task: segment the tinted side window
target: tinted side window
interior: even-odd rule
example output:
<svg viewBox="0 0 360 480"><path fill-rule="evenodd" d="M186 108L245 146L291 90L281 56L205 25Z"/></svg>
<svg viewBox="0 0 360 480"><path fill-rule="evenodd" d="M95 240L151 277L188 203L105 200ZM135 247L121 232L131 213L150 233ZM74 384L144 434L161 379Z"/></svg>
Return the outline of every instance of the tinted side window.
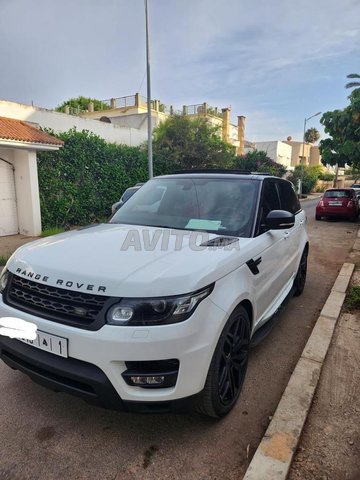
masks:
<svg viewBox="0 0 360 480"><path fill-rule="evenodd" d="M276 185L276 181L270 180L264 180L263 187L261 199L259 211L257 230L257 234L260 234L268 230L265 226L265 220L268 214L272 210L280 210L280 202Z"/></svg>
<svg viewBox="0 0 360 480"><path fill-rule="evenodd" d="M279 193L281 205L281 209L288 211L294 214L300 210L301 208L299 201L293 188L290 182L284 181L280 181L278 184Z"/></svg>

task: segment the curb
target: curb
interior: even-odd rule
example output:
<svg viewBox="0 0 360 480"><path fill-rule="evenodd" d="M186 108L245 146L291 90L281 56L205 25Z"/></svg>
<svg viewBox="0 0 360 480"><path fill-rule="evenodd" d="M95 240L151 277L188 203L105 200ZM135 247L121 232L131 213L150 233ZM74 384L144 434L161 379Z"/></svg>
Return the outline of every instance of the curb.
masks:
<svg viewBox="0 0 360 480"><path fill-rule="evenodd" d="M321 371L345 297L348 285L355 267L354 263L344 263L341 269L323 308L290 379L267 430L264 435L242 480L285 480L287 476L308 414L311 407L313 398L320 376Z"/></svg>

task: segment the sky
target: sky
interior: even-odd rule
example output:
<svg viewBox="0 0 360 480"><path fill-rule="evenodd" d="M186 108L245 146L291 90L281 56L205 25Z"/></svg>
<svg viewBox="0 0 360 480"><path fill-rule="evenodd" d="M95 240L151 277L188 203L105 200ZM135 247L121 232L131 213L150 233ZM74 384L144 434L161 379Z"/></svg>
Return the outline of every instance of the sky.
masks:
<svg viewBox="0 0 360 480"><path fill-rule="evenodd" d="M349 73L360 73L360 0L202 0L149 0L152 98L179 109L185 104L207 103L220 108L231 107L231 122L237 124L237 115L246 115L246 138L251 141L285 140L289 135L294 140L301 140L304 120L313 114L346 107L349 91L344 88ZM132 95L139 91L146 96L146 65L144 0L0 0L0 99L51 108L70 98L81 95L102 99ZM319 116L309 120L307 127L314 127L323 132Z"/></svg>

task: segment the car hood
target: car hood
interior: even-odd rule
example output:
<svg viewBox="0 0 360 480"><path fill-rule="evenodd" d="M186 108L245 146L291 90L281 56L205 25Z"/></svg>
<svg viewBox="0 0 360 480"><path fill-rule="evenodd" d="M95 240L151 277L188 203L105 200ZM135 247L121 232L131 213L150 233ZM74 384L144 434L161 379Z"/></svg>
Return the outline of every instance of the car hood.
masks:
<svg viewBox="0 0 360 480"><path fill-rule="evenodd" d="M226 247L216 248L206 247L198 248L204 239L214 239L219 235L194 232L125 225L103 224L45 238L25 245L17 250L10 259L7 266L10 272L38 282L71 290L110 296L145 297L174 295L191 292L208 285L229 273L251 258L251 244L254 239L239 238ZM179 239L179 235L183 235L183 240Z"/></svg>

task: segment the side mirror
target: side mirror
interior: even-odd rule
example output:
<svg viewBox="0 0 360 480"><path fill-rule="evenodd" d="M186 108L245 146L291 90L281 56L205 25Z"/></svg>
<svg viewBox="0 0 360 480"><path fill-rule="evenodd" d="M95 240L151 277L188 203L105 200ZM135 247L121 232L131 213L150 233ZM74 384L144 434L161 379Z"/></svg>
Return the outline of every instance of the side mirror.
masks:
<svg viewBox="0 0 360 480"><path fill-rule="evenodd" d="M295 218L294 214L284 210L271 210L267 216L265 222L267 227L271 230L278 230L290 228L294 226L295 222Z"/></svg>

